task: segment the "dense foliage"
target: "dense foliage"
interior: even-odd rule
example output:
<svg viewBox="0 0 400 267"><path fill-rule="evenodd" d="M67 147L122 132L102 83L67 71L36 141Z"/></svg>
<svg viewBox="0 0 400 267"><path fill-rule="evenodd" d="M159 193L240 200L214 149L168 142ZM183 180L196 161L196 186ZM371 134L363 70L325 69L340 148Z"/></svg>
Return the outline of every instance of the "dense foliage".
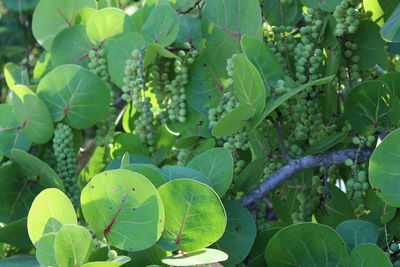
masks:
<svg viewBox="0 0 400 267"><path fill-rule="evenodd" d="M400 266L400 168L397 161L400 155L400 81L400 0L150 0L139 2L108 0L2 0L0 11L0 56L4 69L0 109L0 266L106 267L129 266L390 266Z"/></svg>

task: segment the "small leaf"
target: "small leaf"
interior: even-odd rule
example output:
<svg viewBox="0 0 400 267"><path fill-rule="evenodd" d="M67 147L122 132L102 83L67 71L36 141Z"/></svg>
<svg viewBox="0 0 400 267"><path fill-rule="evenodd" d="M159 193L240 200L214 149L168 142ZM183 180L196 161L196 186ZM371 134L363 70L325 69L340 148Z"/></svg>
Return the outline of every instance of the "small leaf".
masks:
<svg viewBox="0 0 400 267"><path fill-rule="evenodd" d="M87 261L92 249L92 237L89 231L85 228L81 226L66 224L59 230L55 237L54 244L55 258L58 265L60 267L80 266Z"/></svg>
<svg viewBox="0 0 400 267"><path fill-rule="evenodd" d="M380 30L380 33L383 39L388 42L400 42L400 6L397 6L397 7L390 17L383 26Z"/></svg>
<svg viewBox="0 0 400 267"><path fill-rule="evenodd" d="M340 223L336 228L337 232L342 238L345 242L350 252L355 248L361 244L367 243L371 243L376 244L378 240L380 229L375 225L370 222L361 220L350 220Z"/></svg>
<svg viewBox="0 0 400 267"><path fill-rule="evenodd" d="M27 69L23 69L17 65L13 63L6 63L4 67L4 74L6 81L7 85L11 90L14 85L19 84L26 85L28 86L30 82L29 79L29 75Z"/></svg>
<svg viewBox="0 0 400 267"><path fill-rule="evenodd" d="M27 221L29 236L34 245L44 234L58 232L64 224L77 224L77 218L72 204L66 195L58 189L52 188L43 190L34 200L28 215L28 223Z"/></svg>
<svg viewBox="0 0 400 267"><path fill-rule="evenodd" d="M315 143L311 146L307 150L306 154L310 155L324 152L336 145L340 143L347 135L349 133L345 132L341 132L339 133L335 133Z"/></svg>
<svg viewBox="0 0 400 267"><path fill-rule="evenodd" d="M167 183L158 188L162 200L165 208L166 215L165 224L165 228L158 244L158 246L167 251L173 251L178 249L184 252L191 252L208 246L214 243L223 235L226 225L226 216L224 208L217 194L211 188L206 185L196 181L187 179L178 179Z"/></svg>
<svg viewBox="0 0 400 267"><path fill-rule="evenodd" d="M351 253L350 258L350 262L349 267L360 267L358 266L367 267L377 267L375 266L384 267L389 267L393 266L389 257L383 252L381 248L380 248L374 244L362 244L354 249Z"/></svg>
<svg viewBox="0 0 400 267"><path fill-rule="evenodd" d="M54 247L55 243L55 239L57 235L57 233L49 233L44 235L43 235L36 244L36 256L40 264L46 266L54 266L54 267L58 266L56 261L55 254L55 249Z"/></svg>

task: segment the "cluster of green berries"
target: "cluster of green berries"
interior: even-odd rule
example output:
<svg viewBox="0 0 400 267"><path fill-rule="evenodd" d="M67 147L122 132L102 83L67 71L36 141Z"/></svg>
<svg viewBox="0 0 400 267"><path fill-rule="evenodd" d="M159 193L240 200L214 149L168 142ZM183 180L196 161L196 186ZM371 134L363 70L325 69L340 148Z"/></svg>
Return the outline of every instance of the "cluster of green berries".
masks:
<svg viewBox="0 0 400 267"><path fill-rule="evenodd" d="M399 256L400 251L399 244L396 242L394 242L389 245L388 251L385 252L386 255L390 258L393 263L393 266L396 267L400 267L400 261Z"/></svg>
<svg viewBox="0 0 400 267"><path fill-rule="evenodd" d="M270 158L268 162L265 166L263 171L264 175L264 179L266 179L276 171L284 166L284 162L281 158L275 157L277 158L273 157L275 158Z"/></svg>
<svg viewBox="0 0 400 267"><path fill-rule="evenodd" d="M105 82L108 83L109 81L109 75L107 69L107 62L106 55L105 51L101 48L100 48L96 50L90 50L89 55L88 53L89 61L90 61L88 65L89 70L90 70L99 77Z"/></svg>
<svg viewBox="0 0 400 267"><path fill-rule="evenodd" d="M294 31L292 26L273 26L266 29L264 33L266 37L268 46L270 50L275 56L277 60L286 71L290 72L290 66L291 62L288 61L288 57L286 55L292 54L295 48L296 44L296 40L293 34L289 34Z"/></svg>
<svg viewBox="0 0 400 267"><path fill-rule="evenodd" d="M186 149L179 149L177 156L177 165L180 166L185 166L188 161L189 157L191 153L192 152L190 148Z"/></svg>
<svg viewBox="0 0 400 267"><path fill-rule="evenodd" d="M140 50L134 49L131 54L132 58L128 59L125 66L123 82L124 84L121 88L123 92L121 98L127 102L132 102L136 103L141 101L142 94L141 89L142 91L142 77L140 67L140 60L139 58L140 54Z"/></svg>
<svg viewBox="0 0 400 267"><path fill-rule="evenodd" d="M100 122L96 125L96 144L99 146L106 146L112 142L115 130L116 110L114 107L111 107L108 115L106 120L104 120Z"/></svg>
<svg viewBox="0 0 400 267"><path fill-rule="evenodd" d="M358 3L359 5L359 0L343 0L336 8L334 12L334 16L336 20L337 24L335 30L335 35L341 37L345 35L343 34L349 33L351 34L356 32L359 26L360 22L360 14L357 8Z"/></svg>
<svg viewBox="0 0 400 267"><path fill-rule="evenodd" d="M357 174L350 178L346 181L346 188L348 192L352 194L354 198L358 199L362 197L364 192L368 190L370 186L369 185L368 181L367 172L363 170L361 170L355 173ZM355 162L350 158L349 158L344 161L345 165L352 168L352 170L356 171L357 167Z"/></svg>
<svg viewBox="0 0 400 267"><path fill-rule="evenodd" d="M370 136L366 137L362 136L356 136L352 138L352 143L356 145L361 146L366 145L368 147L372 147L375 143L376 139L375 136Z"/></svg>
<svg viewBox="0 0 400 267"><path fill-rule="evenodd" d="M41 160L48 164L48 165L54 169L56 169L57 162L52 147L48 146L46 146L42 152L40 156Z"/></svg>
<svg viewBox="0 0 400 267"><path fill-rule="evenodd" d="M304 192L301 192L297 193L296 198L300 203L299 208L299 212L294 212L291 214L291 218L293 222L294 223L307 222L311 221L311 218L314 211L316 207L311 197L306 195Z"/></svg>
<svg viewBox="0 0 400 267"><path fill-rule="evenodd" d="M260 201L262 202L259 202L258 207L256 214L256 224L259 232L261 232L265 226L266 217L267 209L267 205L264 201Z"/></svg>
<svg viewBox="0 0 400 267"><path fill-rule="evenodd" d="M54 132L53 142L53 146L54 154L56 158L56 170L63 182L65 187L67 196L69 197L74 204L76 204L79 202L80 190L77 181L76 159L74 150L73 145L73 133L71 128L67 124L63 123L58 123Z"/></svg>

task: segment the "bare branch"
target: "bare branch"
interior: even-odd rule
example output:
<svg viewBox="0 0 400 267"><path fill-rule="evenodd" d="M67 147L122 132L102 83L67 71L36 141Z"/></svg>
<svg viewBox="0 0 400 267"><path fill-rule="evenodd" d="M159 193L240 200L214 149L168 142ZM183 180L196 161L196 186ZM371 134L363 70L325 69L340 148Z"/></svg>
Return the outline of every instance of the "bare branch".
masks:
<svg viewBox="0 0 400 267"><path fill-rule="evenodd" d="M329 166L342 163L348 158L355 159L357 158L359 162L367 161L373 151L366 149L359 151L356 149L344 149L346 150L337 151L325 154L313 155L309 155L298 159L292 160L286 165L274 173L263 182L241 199L241 202L244 206L249 207L254 203L260 200L267 194L289 179L295 174L300 171L311 168L325 166Z"/></svg>

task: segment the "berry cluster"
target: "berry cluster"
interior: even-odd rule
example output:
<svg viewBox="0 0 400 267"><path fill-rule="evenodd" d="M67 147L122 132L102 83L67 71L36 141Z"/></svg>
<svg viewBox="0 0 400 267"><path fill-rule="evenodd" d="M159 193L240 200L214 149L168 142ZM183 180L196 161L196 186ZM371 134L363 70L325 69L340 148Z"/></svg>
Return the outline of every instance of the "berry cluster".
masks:
<svg viewBox="0 0 400 267"><path fill-rule="evenodd" d="M90 70L104 81L104 82L109 83L109 75L107 69L107 61L105 51L101 48L94 50L90 50L89 54L88 55L90 61L88 65L89 70Z"/></svg>
<svg viewBox="0 0 400 267"><path fill-rule="evenodd" d="M337 23L335 31L335 35L341 37L348 33L355 33L359 27L360 21L360 12L356 9L360 2L359 0L343 0L336 8L334 12L334 16Z"/></svg>

